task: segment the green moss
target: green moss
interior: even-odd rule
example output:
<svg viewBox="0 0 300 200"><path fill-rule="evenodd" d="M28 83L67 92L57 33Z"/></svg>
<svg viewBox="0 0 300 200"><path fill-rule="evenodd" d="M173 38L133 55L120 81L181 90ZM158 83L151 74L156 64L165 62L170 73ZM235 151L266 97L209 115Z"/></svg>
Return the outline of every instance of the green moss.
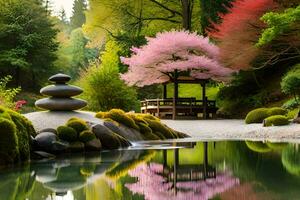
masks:
<svg viewBox="0 0 300 200"><path fill-rule="evenodd" d="M84 120L77 118L71 118L66 124L66 126L73 128L77 133L79 135L82 131L87 130L88 130L88 128L87 124Z"/></svg>
<svg viewBox="0 0 300 200"><path fill-rule="evenodd" d="M73 128L66 126L59 126L57 129L57 133L59 138L62 140L64 140L70 142L76 141L78 137L77 136L77 132Z"/></svg>
<svg viewBox="0 0 300 200"><path fill-rule="evenodd" d="M274 108L270 108L268 111L268 115L270 116L277 115L286 115L287 114L287 110L279 107L272 107Z"/></svg>
<svg viewBox="0 0 300 200"><path fill-rule="evenodd" d="M268 111L270 109L266 108L260 108L253 110L248 113L245 119L245 123L247 124L256 123L262 123L264 119L268 117L269 116Z"/></svg>
<svg viewBox="0 0 300 200"><path fill-rule="evenodd" d="M109 111L109 118L110 118L130 128L134 128L133 129L139 130L139 128L135 123L135 121L131 118L127 116L125 112L119 109L113 109Z"/></svg>
<svg viewBox="0 0 300 200"><path fill-rule="evenodd" d="M149 118L144 118L144 119L149 125L149 126L152 130L152 132L158 132L162 133L165 138L169 139L176 138L176 137L169 128L163 125L160 121L148 119Z"/></svg>
<svg viewBox="0 0 300 200"><path fill-rule="evenodd" d="M272 149L277 150L281 150L289 144L285 143L275 143L267 142L266 145Z"/></svg>
<svg viewBox="0 0 300 200"><path fill-rule="evenodd" d="M156 121L160 121L160 119L150 114L137 114L137 116L145 120L146 119L155 120Z"/></svg>
<svg viewBox="0 0 300 200"><path fill-rule="evenodd" d="M141 135L142 134L152 133L152 129L148 126L148 124L138 122L137 124L139 127Z"/></svg>
<svg viewBox="0 0 300 200"><path fill-rule="evenodd" d="M94 133L88 130L84 130L86 131L81 132L79 136L79 141L83 142L85 143L90 141L96 139L96 137Z"/></svg>
<svg viewBox="0 0 300 200"><path fill-rule="evenodd" d="M162 133L155 131L157 132L152 133L155 135L160 139L162 140L167 139Z"/></svg>
<svg viewBox="0 0 300 200"><path fill-rule="evenodd" d="M294 175L300 176L300 153L298 149L295 146L291 145L287 146L289 147L284 148L284 149L282 152L282 158L281 158L283 166L285 167L288 172Z"/></svg>
<svg viewBox="0 0 300 200"><path fill-rule="evenodd" d="M107 118L109 118L108 114L109 116L108 112L99 112L97 113L96 113L95 117L98 118L102 119Z"/></svg>
<svg viewBox="0 0 300 200"><path fill-rule="evenodd" d="M142 135L142 136L144 140L160 140L161 138L156 135L157 134L151 133L146 133Z"/></svg>
<svg viewBox="0 0 300 200"><path fill-rule="evenodd" d="M297 117L299 112L299 108L295 108L295 109L289 111L287 115L288 119L293 119Z"/></svg>
<svg viewBox="0 0 300 200"><path fill-rule="evenodd" d="M106 122L111 122L117 126L120 126L120 124L114 120L110 118L104 118L103 120Z"/></svg>
<svg viewBox="0 0 300 200"><path fill-rule="evenodd" d="M247 147L251 150L255 152L264 153L271 151L271 148L268 147L268 145L262 142L257 142L249 141L244 142L246 143Z"/></svg>
<svg viewBox="0 0 300 200"><path fill-rule="evenodd" d="M13 122L9 120L4 118L0 118L0 131L1 129L0 136L0 164L3 164L12 163L18 160L19 158L19 151L17 134L17 130L16 126Z"/></svg>
<svg viewBox="0 0 300 200"><path fill-rule="evenodd" d="M268 117L267 117L264 122L266 123L264 124L266 127L271 126L279 126L288 125L290 123L287 117L282 115L276 115Z"/></svg>

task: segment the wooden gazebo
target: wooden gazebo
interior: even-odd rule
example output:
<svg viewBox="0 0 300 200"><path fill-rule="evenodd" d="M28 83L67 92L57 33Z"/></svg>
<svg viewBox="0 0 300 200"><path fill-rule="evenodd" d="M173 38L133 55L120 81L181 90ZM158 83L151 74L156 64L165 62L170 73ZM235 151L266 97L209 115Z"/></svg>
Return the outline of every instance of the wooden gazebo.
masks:
<svg viewBox="0 0 300 200"><path fill-rule="evenodd" d="M216 116L217 107L216 106L216 102L213 100L208 100L206 93L206 85L208 82L208 80L202 79L196 79L189 76L179 76L171 81L170 81L163 84L163 99L147 99L141 102L141 113L149 113L160 118L168 118L177 119L181 118L185 119L192 118L197 118L201 113L203 119L212 118ZM178 92L178 84L200 84L202 88L202 99L198 100L194 97L179 97ZM173 83L174 87L174 91L173 98L167 98L167 84Z"/></svg>

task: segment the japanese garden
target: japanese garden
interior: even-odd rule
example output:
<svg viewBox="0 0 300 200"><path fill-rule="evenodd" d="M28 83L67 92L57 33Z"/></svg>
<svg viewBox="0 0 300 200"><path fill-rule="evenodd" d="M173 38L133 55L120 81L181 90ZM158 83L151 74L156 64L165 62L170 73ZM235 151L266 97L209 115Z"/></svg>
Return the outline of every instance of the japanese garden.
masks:
<svg viewBox="0 0 300 200"><path fill-rule="evenodd" d="M300 0L294 0L128 0L0 0L0 199L36 200L47 199L89 200L100 199L112 200L125 199L163 200L168 199L246 199L300 199L300 171Z"/></svg>

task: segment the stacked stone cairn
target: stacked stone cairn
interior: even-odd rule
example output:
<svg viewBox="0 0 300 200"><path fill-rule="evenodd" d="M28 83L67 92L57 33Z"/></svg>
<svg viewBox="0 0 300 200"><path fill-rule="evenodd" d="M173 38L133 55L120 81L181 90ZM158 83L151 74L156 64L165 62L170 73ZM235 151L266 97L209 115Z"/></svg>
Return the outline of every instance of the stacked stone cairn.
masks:
<svg viewBox="0 0 300 200"><path fill-rule="evenodd" d="M63 74L60 73L50 77L48 81L54 82L54 85L50 85L45 87L41 89L40 93L47 96L51 96L48 98L46 98L36 101L35 105L40 108L52 111L70 111L80 109L86 106L88 104L84 101L79 99L73 98L72 97L80 94L84 91L81 88L67 84L71 79L71 77L67 75Z"/></svg>

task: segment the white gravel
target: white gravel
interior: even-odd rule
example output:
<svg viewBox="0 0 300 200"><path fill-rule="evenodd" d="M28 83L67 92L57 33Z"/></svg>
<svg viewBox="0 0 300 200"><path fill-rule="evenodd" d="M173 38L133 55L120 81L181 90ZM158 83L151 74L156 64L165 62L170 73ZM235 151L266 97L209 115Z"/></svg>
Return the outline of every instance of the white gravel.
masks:
<svg viewBox="0 0 300 200"><path fill-rule="evenodd" d="M166 125L180 132L185 133L189 135L194 139L205 140L219 140L223 139L234 140L264 140L273 141L300 142L300 124L292 124L284 126L264 127L260 124L245 124L243 120L174 120L162 120Z"/></svg>

